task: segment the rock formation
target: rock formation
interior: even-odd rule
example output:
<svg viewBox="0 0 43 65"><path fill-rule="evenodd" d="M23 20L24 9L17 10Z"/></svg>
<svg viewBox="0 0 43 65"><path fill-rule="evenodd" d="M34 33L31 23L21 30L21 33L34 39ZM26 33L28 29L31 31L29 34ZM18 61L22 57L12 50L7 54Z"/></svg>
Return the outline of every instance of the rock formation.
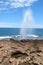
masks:
<svg viewBox="0 0 43 65"><path fill-rule="evenodd" d="M11 39L12 40L0 40L0 65L43 65L43 40L21 40L19 41Z"/></svg>

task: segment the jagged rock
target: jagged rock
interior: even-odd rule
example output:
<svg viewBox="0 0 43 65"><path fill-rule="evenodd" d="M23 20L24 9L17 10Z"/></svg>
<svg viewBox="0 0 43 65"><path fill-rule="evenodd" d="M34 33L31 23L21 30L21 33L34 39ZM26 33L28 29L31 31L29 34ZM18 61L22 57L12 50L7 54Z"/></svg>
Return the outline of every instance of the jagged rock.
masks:
<svg viewBox="0 0 43 65"><path fill-rule="evenodd" d="M9 41L5 40L1 40L0 43L0 65L43 65L43 40L23 40L17 41L12 39Z"/></svg>

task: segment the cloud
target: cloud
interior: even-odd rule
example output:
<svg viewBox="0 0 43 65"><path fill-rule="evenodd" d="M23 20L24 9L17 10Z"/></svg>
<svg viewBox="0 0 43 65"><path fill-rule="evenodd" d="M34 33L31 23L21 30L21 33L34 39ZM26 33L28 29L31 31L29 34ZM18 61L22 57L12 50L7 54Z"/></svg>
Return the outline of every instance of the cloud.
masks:
<svg viewBox="0 0 43 65"><path fill-rule="evenodd" d="M1 23L0 21L0 27L3 28L1 27L6 28L6 27L9 28L20 28L21 26L21 25L13 23L9 23L3 22ZM43 25L42 24L38 25L40 24L34 24L34 27L32 28L43 28Z"/></svg>
<svg viewBox="0 0 43 65"><path fill-rule="evenodd" d="M15 8L27 6L33 5L31 4L37 1L38 0L10 0L10 5Z"/></svg>
<svg viewBox="0 0 43 65"><path fill-rule="evenodd" d="M21 25L14 23L10 23L4 22L0 22L0 27L3 28L20 28Z"/></svg>
<svg viewBox="0 0 43 65"><path fill-rule="evenodd" d="M5 10L10 8L14 8L23 7L31 6L34 2L39 1L37 0L1 0L0 3L0 10Z"/></svg>
<svg viewBox="0 0 43 65"><path fill-rule="evenodd" d="M36 24L35 23L34 28L43 28L43 25L41 24Z"/></svg>

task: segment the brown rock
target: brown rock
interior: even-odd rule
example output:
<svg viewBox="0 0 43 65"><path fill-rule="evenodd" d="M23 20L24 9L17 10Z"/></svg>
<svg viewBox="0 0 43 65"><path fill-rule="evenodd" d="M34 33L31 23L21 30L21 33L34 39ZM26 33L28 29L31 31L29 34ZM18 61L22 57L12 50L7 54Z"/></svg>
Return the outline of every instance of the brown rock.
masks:
<svg viewBox="0 0 43 65"><path fill-rule="evenodd" d="M3 65L10 65L9 60L8 58L5 58L2 64Z"/></svg>
<svg viewBox="0 0 43 65"><path fill-rule="evenodd" d="M19 41L11 40L10 41L4 40L0 40L0 65L43 65L43 40L23 40Z"/></svg>

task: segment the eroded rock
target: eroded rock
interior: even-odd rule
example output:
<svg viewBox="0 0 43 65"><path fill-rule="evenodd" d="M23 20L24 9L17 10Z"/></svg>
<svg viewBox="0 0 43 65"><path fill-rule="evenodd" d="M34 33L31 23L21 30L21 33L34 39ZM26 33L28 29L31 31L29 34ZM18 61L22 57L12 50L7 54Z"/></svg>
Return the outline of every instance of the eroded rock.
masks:
<svg viewBox="0 0 43 65"><path fill-rule="evenodd" d="M41 40L23 40L17 41L12 39L12 40L9 41L5 40L0 41L0 65L43 65L43 40L39 41ZM35 43L35 44L34 45L34 43Z"/></svg>

